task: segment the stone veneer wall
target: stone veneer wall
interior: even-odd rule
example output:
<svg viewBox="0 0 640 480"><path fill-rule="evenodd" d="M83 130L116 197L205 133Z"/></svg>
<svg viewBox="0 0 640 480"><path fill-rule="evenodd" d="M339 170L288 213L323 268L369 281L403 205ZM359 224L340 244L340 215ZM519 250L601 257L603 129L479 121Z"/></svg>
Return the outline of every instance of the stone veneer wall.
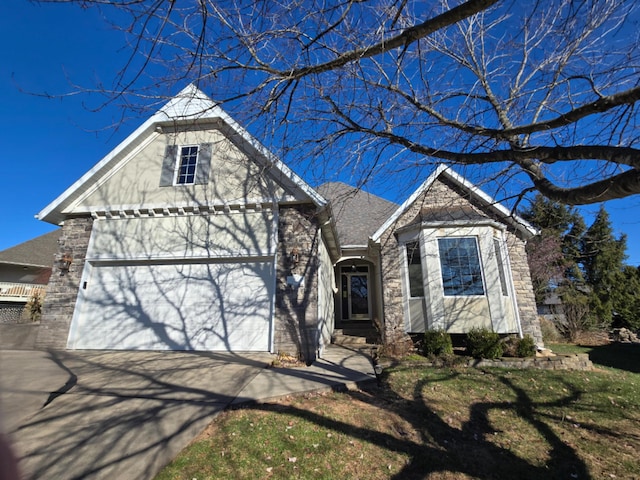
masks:
<svg viewBox="0 0 640 480"><path fill-rule="evenodd" d="M540 323L537 311L525 246L525 242L521 240L513 233L509 231L506 235L507 239L507 247L511 269L519 315L523 334L531 336L539 349L544 347Z"/></svg>
<svg viewBox="0 0 640 480"><path fill-rule="evenodd" d="M308 363L312 362L316 359L318 344L318 273L320 230L313 206L280 207L278 225L278 249L276 269L276 286L274 342L276 352L282 352L297 355ZM296 289L287 284L287 277L294 274L302 276L304 280L304 287ZM291 252L295 247L299 253L299 262L294 266L290 259Z"/></svg>
<svg viewBox="0 0 640 480"><path fill-rule="evenodd" d="M396 230L414 222L423 208L464 207L471 207L480 214L488 215L479 207L471 203L469 199L438 178L422 197L413 204L381 238L381 263L384 305L384 342L390 343L404 337L404 315L402 295L402 279L401 258L398 252L398 242L394 234ZM514 283L519 314L524 333L531 335L538 346L543 346L539 322L536 312L535 301L523 242L513 232L507 232L507 242Z"/></svg>
<svg viewBox="0 0 640 480"><path fill-rule="evenodd" d="M480 368L501 368L522 370L527 369L556 370L566 370L589 371L594 369L592 361L589 358L588 354L565 354L553 356L520 358L506 357L495 359L478 359L470 358L466 359L457 357L454 365L457 367ZM446 361L437 359L433 361L402 362L404 366L431 367L438 368L452 366ZM381 364L380 368L387 368L391 364Z"/></svg>
<svg viewBox="0 0 640 480"><path fill-rule="evenodd" d="M77 217L65 219L59 242L58 258L65 254L71 255L73 259L69 271L62 275L56 260L54 263L45 299L39 331L35 346L40 349L65 349L76 300L85 263L85 259L94 220L90 217Z"/></svg>

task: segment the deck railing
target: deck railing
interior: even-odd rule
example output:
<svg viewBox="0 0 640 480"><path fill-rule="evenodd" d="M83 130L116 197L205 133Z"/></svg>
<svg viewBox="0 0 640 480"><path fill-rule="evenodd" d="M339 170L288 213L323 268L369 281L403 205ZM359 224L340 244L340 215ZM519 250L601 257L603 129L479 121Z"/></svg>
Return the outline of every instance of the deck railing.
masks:
<svg viewBox="0 0 640 480"><path fill-rule="evenodd" d="M26 301L34 295L38 295L43 296L46 290L46 285L35 284L0 282L0 301Z"/></svg>

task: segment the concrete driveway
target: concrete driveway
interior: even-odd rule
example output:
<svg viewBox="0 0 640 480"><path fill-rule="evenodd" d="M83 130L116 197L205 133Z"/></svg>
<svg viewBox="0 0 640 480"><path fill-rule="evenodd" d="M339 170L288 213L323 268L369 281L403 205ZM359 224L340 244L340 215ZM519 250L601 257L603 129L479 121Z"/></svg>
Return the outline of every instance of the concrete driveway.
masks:
<svg viewBox="0 0 640 480"><path fill-rule="evenodd" d="M20 467L26 477L36 479L142 479L153 478L159 469L178 453L222 410L232 401L243 401L238 395L267 365L272 358L266 354L239 355L235 354L160 352L77 352L0 351L0 406L3 412L3 428L9 435L18 456L22 458Z"/></svg>

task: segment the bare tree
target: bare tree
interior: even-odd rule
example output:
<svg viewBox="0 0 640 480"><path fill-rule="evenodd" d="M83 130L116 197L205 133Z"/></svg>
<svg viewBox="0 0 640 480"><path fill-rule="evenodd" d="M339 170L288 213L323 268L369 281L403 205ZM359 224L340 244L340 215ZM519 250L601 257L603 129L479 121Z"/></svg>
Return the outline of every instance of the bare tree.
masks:
<svg viewBox="0 0 640 480"><path fill-rule="evenodd" d="M537 190L551 199L570 204L589 204L640 193L639 115L635 105L640 99L640 70L639 5L633 0L554 0L527 2L508 0L470 0L463 3L450 0L302 0L245 2L240 0L53 0L98 6L113 23L125 31L131 43L131 57L109 86L99 86L112 100L127 94L150 95L162 85L171 86L192 80L234 111L251 111L276 138L280 138L294 156L319 159L326 170L351 169L364 179L390 171L419 168L442 161L457 165L490 165L494 178L520 180L519 194Z"/></svg>

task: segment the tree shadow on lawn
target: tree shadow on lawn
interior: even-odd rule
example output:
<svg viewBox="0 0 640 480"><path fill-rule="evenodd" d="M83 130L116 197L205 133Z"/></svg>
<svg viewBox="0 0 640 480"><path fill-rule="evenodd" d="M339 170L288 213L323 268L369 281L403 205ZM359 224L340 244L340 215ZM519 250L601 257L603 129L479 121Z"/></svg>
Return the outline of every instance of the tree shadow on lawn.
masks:
<svg viewBox="0 0 640 480"><path fill-rule="evenodd" d="M589 354L590 360L595 364L603 366L610 367L634 373L640 373L640 344L618 343L611 343L603 345L591 347Z"/></svg>
<svg viewBox="0 0 640 480"><path fill-rule="evenodd" d="M456 379L457 373L453 372L435 381L426 379L416 384L412 399L403 398L389 388L382 386L345 393L354 399L372 405L381 410L380 415L391 414L399 415L412 426L418 437L354 425L294 406L263 404L250 407L257 410L285 412L328 429L409 456L408 462L392 479L421 479L437 472L483 479L537 479L543 478L572 479L591 479L588 467L574 448L555 433L551 425L564 420L547 412L552 409L574 406L584 392L567 382L563 382L565 395L552 401L534 401L526 392L501 373L488 371L488 381L502 384L510 390L516 400L494 401L477 401L471 405L468 419L459 427L452 425L432 408L425 392L437 382ZM490 413L512 412L537 435L535 448L543 454L535 463L520 456L510 448L497 444L493 436L500 432L491 425ZM620 432L613 432L596 426L582 425L582 427L612 438L620 436Z"/></svg>

